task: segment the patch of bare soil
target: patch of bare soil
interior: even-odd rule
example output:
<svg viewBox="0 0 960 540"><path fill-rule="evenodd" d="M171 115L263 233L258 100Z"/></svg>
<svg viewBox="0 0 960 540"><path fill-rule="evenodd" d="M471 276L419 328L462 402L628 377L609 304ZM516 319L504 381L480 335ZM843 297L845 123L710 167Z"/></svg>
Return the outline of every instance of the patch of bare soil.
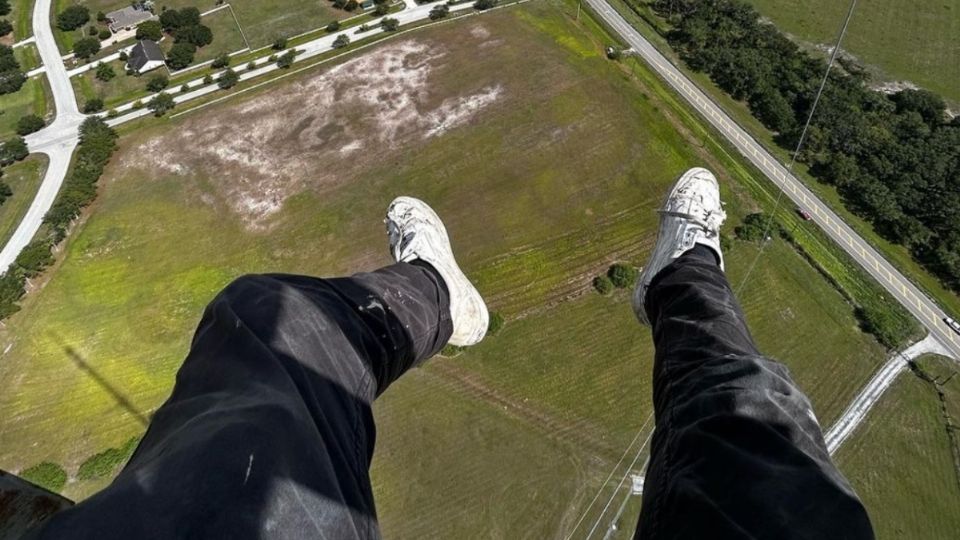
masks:
<svg viewBox="0 0 960 540"><path fill-rule="evenodd" d="M209 179L217 195L253 231L266 231L288 197L307 189L321 190L345 183L358 172L424 140L438 137L468 122L500 99L507 92L501 82L462 83L450 96L434 91L448 63L446 48L428 40L410 39L388 44L311 77L275 87L271 91L244 102L189 118L177 129L149 139L122 157L121 166L160 172L160 176L201 176ZM489 32L478 24L463 37L474 46L489 42Z"/></svg>

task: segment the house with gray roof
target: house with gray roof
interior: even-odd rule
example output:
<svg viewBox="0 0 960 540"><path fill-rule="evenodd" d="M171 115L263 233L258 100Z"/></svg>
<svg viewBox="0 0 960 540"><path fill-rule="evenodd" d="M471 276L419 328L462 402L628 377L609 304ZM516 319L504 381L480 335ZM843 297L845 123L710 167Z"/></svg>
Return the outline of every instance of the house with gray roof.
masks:
<svg viewBox="0 0 960 540"><path fill-rule="evenodd" d="M152 70L164 65L165 61L165 56L162 50L156 42L149 40L141 40L129 51L126 69L142 73Z"/></svg>
<svg viewBox="0 0 960 540"><path fill-rule="evenodd" d="M118 10L107 13L108 26L113 33L132 30L136 28L136 26L145 21L157 18L145 3L137 3Z"/></svg>

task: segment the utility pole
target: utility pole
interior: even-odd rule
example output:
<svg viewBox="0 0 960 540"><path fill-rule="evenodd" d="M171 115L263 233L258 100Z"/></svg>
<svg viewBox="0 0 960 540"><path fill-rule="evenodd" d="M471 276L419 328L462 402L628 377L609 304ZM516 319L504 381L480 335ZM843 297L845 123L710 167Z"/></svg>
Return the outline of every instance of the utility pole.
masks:
<svg viewBox="0 0 960 540"><path fill-rule="evenodd" d="M576 20L579 21L580 14L582 2L582 0L581 0L579 1L578 2L578 8L577 13Z"/></svg>

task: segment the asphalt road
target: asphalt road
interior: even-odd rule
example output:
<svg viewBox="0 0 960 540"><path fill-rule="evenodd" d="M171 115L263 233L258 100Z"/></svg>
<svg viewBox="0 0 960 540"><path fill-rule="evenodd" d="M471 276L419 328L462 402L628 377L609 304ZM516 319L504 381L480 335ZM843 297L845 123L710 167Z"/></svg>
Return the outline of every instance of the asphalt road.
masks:
<svg viewBox="0 0 960 540"><path fill-rule="evenodd" d="M32 153L42 153L48 156L49 162L44 178L32 203L16 230L0 252L0 272L5 272L22 250L32 239L41 225L43 217L52 205L67 173L71 157L78 143L78 127L85 117L78 109L73 89L54 38L50 23L51 0L36 0L32 20L35 42L43 62L55 104L56 116L53 122L43 129L25 138Z"/></svg>
<svg viewBox="0 0 960 540"><path fill-rule="evenodd" d="M796 206L808 212L814 222L887 290L889 294L911 312L950 353L954 359L960 359L960 338L942 320L947 314L934 302L917 288L875 250L824 203L820 200L783 166L665 57L604 0L585 0L588 5L673 88L751 162L782 190Z"/></svg>

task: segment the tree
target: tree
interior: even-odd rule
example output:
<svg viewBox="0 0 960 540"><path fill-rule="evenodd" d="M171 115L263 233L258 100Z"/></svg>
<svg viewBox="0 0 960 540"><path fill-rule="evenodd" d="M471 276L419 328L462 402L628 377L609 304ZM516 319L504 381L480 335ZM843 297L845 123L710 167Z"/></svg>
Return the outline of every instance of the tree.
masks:
<svg viewBox="0 0 960 540"><path fill-rule="evenodd" d="M0 205L2 205L9 197L13 195L13 191L7 183L0 179Z"/></svg>
<svg viewBox="0 0 960 540"><path fill-rule="evenodd" d="M239 81L239 76L233 69L227 68L218 78L218 86L222 89L227 89L231 88L236 85Z"/></svg>
<svg viewBox="0 0 960 540"><path fill-rule="evenodd" d="M4 19L0 19L0 37L4 36L12 32L13 28L12 24L8 20Z"/></svg>
<svg viewBox="0 0 960 540"><path fill-rule="evenodd" d="M199 9L192 7L188 7L180 10L175 10L171 9L163 11L158 20L165 30L174 30L181 28L192 26L199 25L201 20Z"/></svg>
<svg viewBox="0 0 960 540"><path fill-rule="evenodd" d="M25 75L20 71L20 66L15 56L12 48L5 45L0 45L0 94L5 94L18 91L22 86L26 79Z"/></svg>
<svg viewBox="0 0 960 540"><path fill-rule="evenodd" d="M162 116L167 112L175 107L175 102L173 96L164 92L161 92L152 98L147 104L147 108L153 111L154 115L158 117Z"/></svg>
<svg viewBox="0 0 960 540"><path fill-rule="evenodd" d="M608 276L612 284L618 288L626 288L633 287L640 273L635 268L618 263L611 266L608 271Z"/></svg>
<svg viewBox="0 0 960 540"><path fill-rule="evenodd" d="M474 8L478 10L485 10L493 8L497 5L498 0L477 0L474 4Z"/></svg>
<svg viewBox="0 0 960 540"><path fill-rule="evenodd" d="M905 89L891 96L891 100L896 104L897 112L902 114L907 111L911 111L919 113L925 122L929 125L935 125L943 122L945 118L946 105L943 98L931 92L924 90Z"/></svg>
<svg viewBox="0 0 960 540"><path fill-rule="evenodd" d="M181 85L180 90L181 93L186 93L190 91L190 87L188 84L184 83L185 84Z"/></svg>
<svg viewBox="0 0 960 540"><path fill-rule="evenodd" d="M109 39L112 35L111 31L108 29L103 29L98 32L98 37L101 41Z"/></svg>
<svg viewBox="0 0 960 540"><path fill-rule="evenodd" d="M0 147L0 165L8 165L16 161L20 161L26 158L29 154L29 150L23 137L18 136L7 140Z"/></svg>
<svg viewBox="0 0 960 540"><path fill-rule="evenodd" d="M218 69L226 67L230 65L230 56L226 53L222 53L215 58L212 62L211 65L214 69Z"/></svg>
<svg viewBox="0 0 960 540"><path fill-rule="evenodd" d="M97 21L101 23L105 23L107 20L106 14L102 11L98 11L95 16Z"/></svg>
<svg viewBox="0 0 960 540"><path fill-rule="evenodd" d="M294 62L297 51L293 49L286 52L277 59L277 66L281 68L289 68L292 64Z"/></svg>
<svg viewBox="0 0 960 540"><path fill-rule="evenodd" d="M433 7L429 13L429 18L432 20L436 20L444 18L449 14L449 6L442 4Z"/></svg>
<svg viewBox="0 0 960 540"><path fill-rule="evenodd" d="M758 242L765 240L765 236L771 234L778 234L782 235L785 232L780 224L774 220L771 222L769 217L762 213L753 213L744 217L742 224L734 229L737 238L743 241Z"/></svg>
<svg viewBox="0 0 960 540"><path fill-rule="evenodd" d="M272 47L275 50L282 50L286 48L288 41L286 37L281 36L276 38L273 42Z"/></svg>
<svg viewBox="0 0 960 540"><path fill-rule="evenodd" d="M330 33L338 31L340 28L340 22L335 20L331 22L326 26L325 30Z"/></svg>
<svg viewBox="0 0 960 540"><path fill-rule="evenodd" d="M102 98L92 98L85 103L83 108L83 112L88 114L98 112L102 110L104 105Z"/></svg>
<svg viewBox="0 0 960 540"><path fill-rule="evenodd" d="M158 74L151 77L148 81L146 85L146 90L153 92L159 92L165 89L169 84L168 77L162 74Z"/></svg>
<svg viewBox="0 0 960 540"><path fill-rule="evenodd" d="M109 64L101 63L96 67L95 77L99 80L106 82L112 80L116 75L115 70Z"/></svg>
<svg viewBox="0 0 960 540"><path fill-rule="evenodd" d="M215 78L211 77L213 76L209 74L204 77L203 82L204 85L208 85L213 83Z"/></svg>
<svg viewBox="0 0 960 540"><path fill-rule="evenodd" d="M87 59L95 55L100 50L101 46L100 42L98 39L90 37L86 37L77 40L74 44L73 50L75 57L82 59Z"/></svg>
<svg viewBox="0 0 960 540"><path fill-rule="evenodd" d="M0 16L4 16L9 14L11 12L11 8L8 0L0 0Z"/></svg>
<svg viewBox="0 0 960 540"><path fill-rule="evenodd" d="M44 119L34 114L28 114L21 117L18 121L16 131L18 135L24 136L42 129L45 125Z"/></svg>
<svg viewBox="0 0 960 540"><path fill-rule="evenodd" d="M57 26L60 30L67 31L71 31L81 27L90 20L89 10L85 6L75 5L71 5L57 16Z"/></svg>
<svg viewBox="0 0 960 540"><path fill-rule="evenodd" d="M89 25L87 29L87 34L90 36L94 36L98 35L99 31L96 25Z"/></svg>
<svg viewBox="0 0 960 540"><path fill-rule="evenodd" d="M15 266L19 268L26 277L33 277L41 273L49 264L53 262L49 241L41 239L32 242L23 248L15 260Z"/></svg>
<svg viewBox="0 0 960 540"><path fill-rule="evenodd" d="M399 20L395 18L390 18L389 17L381 19L380 25L384 30L389 32L394 31L398 29L400 25Z"/></svg>
<svg viewBox="0 0 960 540"><path fill-rule="evenodd" d="M595 277L592 282L593 286L598 293L604 296L608 294L612 291L614 287L612 281L605 275L601 275Z"/></svg>
<svg viewBox="0 0 960 540"><path fill-rule="evenodd" d="M175 43L187 42L199 47L203 47L213 42L213 34L210 28L200 23L195 25L185 26L181 27L174 32Z"/></svg>
<svg viewBox="0 0 960 540"><path fill-rule="evenodd" d="M390 6L385 3L377 3L374 12L374 16L382 16L387 15L390 11Z"/></svg>
<svg viewBox="0 0 960 540"><path fill-rule="evenodd" d="M350 39L346 34L342 34L336 38L332 45L332 48L335 49L343 48L349 45Z"/></svg>
<svg viewBox="0 0 960 540"><path fill-rule="evenodd" d="M148 20L138 24L136 31L136 40L145 40L160 41L163 36L163 27L159 20Z"/></svg>
<svg viewBox="0 0 960 540"><path fill-rule="evenodd" d="M196 47L192 43L182 42L174 44L167 55L167 62L168 66L175 70L183 69L193 62Z"/></svg>

